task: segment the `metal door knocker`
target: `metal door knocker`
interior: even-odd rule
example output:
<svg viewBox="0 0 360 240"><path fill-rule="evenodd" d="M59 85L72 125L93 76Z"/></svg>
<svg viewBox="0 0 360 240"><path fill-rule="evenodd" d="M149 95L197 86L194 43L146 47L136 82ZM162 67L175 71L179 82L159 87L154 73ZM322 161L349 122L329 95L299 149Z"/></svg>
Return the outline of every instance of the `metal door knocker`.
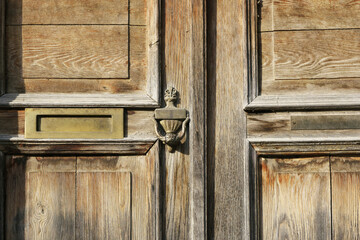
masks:
<svg viewBox="0 0 360 240"><path fill-rule="evenodd" d="M166 103L166 108L156 109L154 114L155 124L155 131L159 139L166 145L169 152L174 152L176 147L181 141L184 137L186 133L186 128L188 123L190 119L186 109L181 109L176 107L175 104L178 99L178 92L174 87L166 89L164 98Z"/></svg>

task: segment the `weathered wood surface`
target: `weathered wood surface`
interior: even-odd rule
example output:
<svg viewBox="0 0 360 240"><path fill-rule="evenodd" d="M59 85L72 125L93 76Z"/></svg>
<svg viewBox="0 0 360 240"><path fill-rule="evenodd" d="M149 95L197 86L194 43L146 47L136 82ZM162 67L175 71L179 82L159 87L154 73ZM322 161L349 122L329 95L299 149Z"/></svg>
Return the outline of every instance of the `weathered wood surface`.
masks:
<svg viewBox="0 0 360 240"><path fill-rule="evenodd" d="M76 226L77 228L76 235L78 239L131 239L131 193L132 189L131 184L131 173L127 172L81 172L77 174L76 197Z"/></svg>
<svg viewBox="0 0 360 240"><path fill-rule="evenodd" d="M128 4L133 2L126 0L102 0L100 5L97 0L86 0L88 1L80 0L61 0L53 1L39 0L35 1L27 0L6 0L7 4L7 25L33 24L52 24L56 25L63 24L129 24L128 18L129 14L128 9Z"/></svg>
<svg viewBox="0 0 360 240"><path fill-rule="evenodd" d="M155 101L160 102L161 83L162 84L160 71L161 67L160 49L161 33L161 26L160 22L162 10L161 6L160 1L156 0L147 0L147 24L148 28L147 35L147 44L146 44L148 52L147 73L147 94L152 97Z"/></svg>
<svg viewBox="0 0 360 240"><path fill-rule="evenodd" d="M158 222L159 206L158 198L159 170L159 158L158 145L156 145L144 156L74 157L31 157L7 156L6 219L6 233L7 239L84 239L160 239Z"/></svg>
<svg viewBox="0 0 360 240"><path fill-rule="evenodd" d="M286 140L297 139L301 139L311 141L311 140L328 139L336 139L338 138L352 140L359 139L360 129L323 130L291 130L291 116L339 116L358 116L360 120L360 115L358 112L346 111L333 111L331 112L296 112L258 113L251 113L247 115L247 136L250 138L256 138L270 139Z"/></svg>
<svg viewBox="0 0 360 240"><path fill-rule="evenodd" d="M85 223L96 226L97 222L97 211L100 215L99 209L109 211L110 216L114 217L113 212L122 211L123 219L117 219L120 221L117 228L131 228L131 235L126 235L125 239L160 239L158 231L158 193L156 185L158 183L158 144L148 152L146 156L132 156L110 157L78 157L78 173L85 179L91 175L102 174L100 175L121 176L126 175L131 178L131 182L127 182L129 188L125 188L124 183L117 180L119 185L123 186L123 191L129 192L128 196L117 195L117 198L125 200L118 208L111 208L111 204L103 205L103 208L97 208L92 211L85 213L88 209L82 207L82 211L77 211L77 218ZM110 232L96 232L96 228L89 228L85 225L80 225L86 229L90 235L87 236L92 237L96 234L99 238L94 239L119 239L119 236L113 238L109 237ZM109 231L109 224L115 224L109 219L108 223L104 222L104 226L98 225L103 229ZM125 212L128 208L130 216L131 223L125 222ZM108 189L102 180L96 191ZM81 197L80 201L88 202L87 198ZM129 199L131 205L129 210L126 203ZM100 197L92 194L92 199ZM83 236L79 231L77 237ZM106 192L113 196L114 192ZM124 230L121 229L116 229L115 232ZM106 201L99 199L100 203ZM111 198L107 201L110 201L115 198ZM86 188L86 182L83 186ZM131 197L128 199L125 197Z"/></svg>
<svg viewBox="0 0 360 240"><path fill-rule="evenodd" d="M204 47L204 31L205 27L204 16L204 0L187 0L183 1L171 0L165 2L163 16L163 27L162 31L164 35L163 64L164 89L174 86L180 93L179 107L188 109L190 117L189 130L186 142L177 148L174 154L166 153L163 163L167 173L164 177L166 184L164 191L166 197L164 201L165 209L164 225L165 223L164 239L205 239L205 203L204 181L205 175L204 162L205 151L204 146L205 128L204 109L205 77L204 68L205 64Z"/></svg>
<svg viewBox="0 0 360 240"><path fill-rule="evenodd" d="M282 95L292 96L297 95L311 95L315 96L324 94L341 96L357 94L359 90L360 72L358 71L360 63L359 52L360 47L359 22L359 13L360 5L359 1L341 0L336 1L306 0L302 1L290 0L264 0L260 5L260 26L258 35L261 58L259 65L261 96ZM317 104L323 109L333 104L324 99ZM298 105L306 109L309 105L299 101ZM255 32L252 37L257 37ZM290 108L297 104L293 103Z"/></svg>
<svg viewBox="0 0 360 240"><path fill-rule="evenodd" d="M320 157L316 158L288 159L261 159L261 168L262 180L261 184L262 233L263 239L331 239L331 219L330 166L329 157Z"/></svg>
<svg viewBox="0 0 360 240"><path fill-rule="evenodd" d="M360 73L358 69L360 64L359 52L360 46L360 32L357 30L324 30L320 31L288 31L272 33L261 33L261 52L262 56L261 65L261 95L316 95L328 93L339 95L357 94L359 90Z"/></svg>
<svg viewBox="0 0 360 240"><path fill-rule="evenodd" d="M56 94L44 93L42 94L32 93L30 94L6 94L0 98L0 107L19 107L17 108L26 107L119 107L142 108L151 108L158 107L159 103L147 95L139 94L62 94L58 93Z"/></svg>
<svg viewBox="0 0 360 240"><path fill-rule="evenodd" d="M6 204L5 219L5 236L7 240L14 239L24 239L25 229L25 223L24 216L25 218L26 191L25 187L26 177L26 157L16 157L6 156L6 178L5 182L6 186L5 194L6 198L5 206Z"/></svg>
<svg viewBox="0 0 360 240"><path fill-rule="evenodd" d="M359 239L360 237L359 229L360 219L360 210L359 206L360 194L360 157L331 157L331 166L332 188L332 227L333 239Z"/></svg>
<svg viewBox="0 0 360 240"><path fill-rule="evenodd" d="M47 2L44 0L36 1L35 3L29 0L7 0L7 25L36 24L42 25L43 24L59 25L64 24L99 24L104 25L108 24L137 25L145 25L147 17L146 11L148 1L144 0L106 0L101 2L101 5L95 0L86 1L62 0L56 2Z"/></svg>
<svg viewBox="0 0 360 240"><path fill-rule="evenodd" d="M343 138L336 137L335 139L326 139L308 140L293 138L289 139L283 138L285 139L263 138L250 138L249 140L252 146L255 150L258 156L278 156L280 155L285 156L304 155L308 156L331 155L351 154L355 155L359 153L360 149L360 140L354 140Z"/></svg>
<svg viewBox="0 0 360 240"><path fill-rule="evenodd" d="M261 17L261 30L265 31L299 29L315 29L356 28L360 28L360 17L359 19L360 3L356 0L340 0L334 1L312 0L304 0L300 1L296 0L262 0Z"/></svg>
<svg viewBox="0 0 360 240"><path fill-rule="evenodd" d="M244 160L245 156L245 140L246 134L243 130L246 125L242 108L245 98L243 94L244 89L245 49L245 42L246 24L244 20L246 13L245 1L229 0L227 1L210 1L210 12L207 19L211 22L209 34L208 72L207 99L208 106L207 117L208 140L207 149L209 175L208 192L209 213L208 224L209 237L215 239L249 239L249 219L247 213L248 202L247 193L245 189L248 184L244 183L247 172L248 163Z"/></svg>
<svg viewBox="0 0 360 240"><path fill-rule="evenodd" d="M24 121L25 115L24 110L0 110L0 135L23 135L24 133Z"/></svg>
<svg viewBox="0 0 360 240"><path fill-rule="evenodd" d="M133 26L130 29L129 53L130 58L129 67L129 78L123 79L102 79L97 76L97 78L78 78L81 76L70 76L70 79L64 78L51 79L49 75L47 79L37 78L27 78L22 76L22 54L21 31L16 27L8 27L9 39L9 47L7 61L7 66L9 70L8 79L7 92L12 93L85 93L140 93L145 91L147 79L146 73L151 70L147 68L146 39L146 34L147 30L145 27ZM97 74L101 75L107 69L103 69ZM119 39L114 39L113 43L118 43ZM61 63L64 59L60 59L57 63ZM127 45L125 40L121 45ZM83 46L81 45L81 53L82 55ZM149 57L157 53L152 53ZM156 82L160 81L157 77ZM86 63L90 67L90 63ZM85 70L83 74L87 74Z"/></svg>
<svg viewBox="0 0 360 240"><path fill-rule="evenodd" d="M83 1L69 1L61 0L55 4L53 3L43 4L42 0L36 3L26 0L7 0L7 43L6 56L7 80L7 93L127 93L147 95L157 103L159 99L159 70L160 66L159 55L159 29L160 9L158 0L135 0L131 1L115 0L107 0L99 6L92 0L88 3ZM97 37L96 31L101 32L101 38ZM126 37L129 31L129 41L120 36ZM69 35L69 29L76 29ZM35 46L27 46L33 41ZM80 31L84 29L90 29L91 31ZM126 30L118 31L119 27ZM96 9L89 11L97 5ZM75 10L77 14L72 14Z"/></svg>
<svg viewBox="0 0 360 240"><path fill-rule="evenodd" d="M152 7L153 6L155 1L153 0L130 0L129 3L130 3L129 10L130 12L129 17L130 17L129 21L130 25L146 25L147 21L148 18L152 18L153 16L147 14L147 9ZM125 0L121 0L123 1Z"/></svg>
<svg viewBox="0 0 360 240"><path fill-rule="evenodd" d="M0 139L0 150L8 154L25 154L32 155L36 154L38 155L43 154L64 155L75 154L80 155L103 154L107 155L112 154L146 154L156 141L156 138L148 139L126 139L110 141L111 140L94 140L90 141L85 139L73 140L75 139L59 140L50 139L32 140L24 139L23 135L19 137L6 136L2 139Z"/></svg>
<svg viewBox="0 0 360 240"><path fill-rule="evenodd" d="M359 110L360 95L358 93L351 95L306 95L308 94L300 95L282 95L278 96L274 95L269 95L259 96L253 101L251 103L244 107L245 111L251 112L258 111L274 111L309 110ZM324 94L327 92L321 92ZM282 81L276 81L279 82L284 82Z"/></svg>
<svg viewBox="0 0 360 240"><path fill-rule="evenodd" d="M29 157L13 157L9 156L7 160L7 199L6 204L8 207L6 218L7 226L6 233L7 239L53 239L57 238L66 239L75 239L75 167L76 159L73 157L64 157L60 158L52 157L41 158Z"/></svg>
<svg viewBox="0 0 360 240"><path fill-rule="evenodd" d="M28 158L26 165L26 187L25 222L25 237L31 239L75 239L75 167L76 159L72 157L58 159L49 157L50 158ZM12 204L10 200L8 204Z"/></svg>
<svg viewBox="0 0 360 240"><path fill-rule="evenodd" d="M271 33L262 33L263 38L262 41L265 46L262 50L266 58L262 63L263 68L268 71L273 63L274 73L273 79L278 80L308 79L318 81L330 78L333 79L345 80L351 78L360 78L360 73L359 69L360 63L360 30L323 30L321 31L286 31ZM263 76L262 81L269 80Z"/></svg>
<svg viewBox="0 0 360 240"><path fill-rule="evenodd" d="M131 109L126 111L125 124L125 128L126 130L125 135L127 138L138 139L142 139L140 138L147 139L156 138L156 136L154 130L154 122L153 120L154 116L154 112L151 110L147 111L143 110L131 110Z"/></svg>
<svg viewBox="0 0 360 240"><path fill-rule="evenodd" d="M23 78L128 78L128 65L129 61L128 50L128 27L124 26L63 26L47 26L49 25L35 26L22 26L22 52Z"/></svg>

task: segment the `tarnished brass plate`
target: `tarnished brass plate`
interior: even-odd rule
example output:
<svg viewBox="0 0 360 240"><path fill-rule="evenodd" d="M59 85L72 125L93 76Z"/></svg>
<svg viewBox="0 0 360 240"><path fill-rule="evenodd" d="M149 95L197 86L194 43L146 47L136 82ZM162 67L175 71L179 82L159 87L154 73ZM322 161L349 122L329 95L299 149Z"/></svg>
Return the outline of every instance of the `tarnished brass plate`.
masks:
<svg viewBox="0 0 360 240"><path fill-rule="evenodd" d="M330 130L353 129L360 129L360 115L323 115L319 116L291 116L291 129L294 130Z"/></svg>
<svg viewBox="0 0 360 240"><path fill-rule="evenodd" d="M25 111L25 138L44 139L120 139L124 137L124 110L120 108L53 108L27 108Z"/></svg>
<svg viewBox="0 0 360 240"><path fill-rule="evenodd" d="M167 120L176 119L180 119L178 120L185 119L186 119L187 115L187 113L185 109L171 108L161 108L155 110L155 119Z"/></svg>

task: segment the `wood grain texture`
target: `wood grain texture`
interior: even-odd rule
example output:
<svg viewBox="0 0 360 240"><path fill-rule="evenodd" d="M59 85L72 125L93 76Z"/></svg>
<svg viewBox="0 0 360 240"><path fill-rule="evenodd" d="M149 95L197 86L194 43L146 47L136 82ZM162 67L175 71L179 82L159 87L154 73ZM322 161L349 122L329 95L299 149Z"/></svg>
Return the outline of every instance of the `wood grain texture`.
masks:
<svg viewBox="0 0 360 240"><path fill-rule="evenodd" d="M258 23L260 27L259 27L258 31L272 31L273 29L273 0L264 0L258 5L258 9L257 13L259 16L259 21Z"/></svg>
<svg viewBox="0 0 360 240"><path fill-rule="evenodd" d="M63 0L53 1L39 0L35 2L30 0L7 0L7 24L10 25L33 24L92 24L128 24L128 6L129 0L107 0L101 1L101 5L97 0L82 0L78 1L74 0Z"/></svg>
<svg viewBox="0 0 360 240"><path fill-rule="evenodd" d="M56 26L36 26L22 26L22 37L23 57L22 61L24 78L128 78L128 27L124 26L66 26L62 25Z"/></svg>
<svg viewBox="0 0 360 240"><path fill-rule="evenodd" d="M151 53L147 54L147 47L146 42L147 28L142 26L132 26L130 29L130 43L129 79L122 79L76 78L72 77L69 79L50 79L52 78L41 79L23 78L22 73L22 51L21 30L16 27L8 27L9 48L7 58L8 77L7 80L7 92L10 93L94 93L138 93L145 92L148 84L153 85L152 87L154 92L158 91L158 86L159 78L155 76L153 80L147 75L147 71L154 72L159 68L157 60L156 67L152 64L148 67L151 56L158 54L157 49L152 49Z"/></svg>
<svg viewBox="0 0 360 240"><path fill-rule="evenodd" d="M243 94L244 88L245 51L246 27L245 17L246 13L245 1L233 0L227 1L211 1L212 14L208 16L209 22L213 18L209 35L208 56L207 114L207 130L208 142L207 147L209 183L208 191L213 191L207 195L212 198L208 203L214 202L209 207L209 238L214 239L250 239L248 206L246 186L249 186L246 179L248 165L245 159L245 141L246 133L242 130L246 126L242 107L246 98ZM210 211L214 211L212 216Z"/></svg>
<svg viewBox="0 0 360 240"><path fill-rule="evenodd" d="M360 235L358 229L360 218L359 200L360 196L360 157L331 157L331 166L332 188L332 223L333 239L359 239Z"/></svg>
<svg viewBox="0 0 360 240"><path fill-rule="evenodd" d="M156 145L148 152L146 156L132 156L110 157L79 157L77 165L79 174L85 176L84 174L108 174L112 175L117 174L131 174L131 223L125 224L123 221L120 227L127 227L131 224L131 239L160 239L158 231L158 193L156 185L158 182L158 145ZM121 210L125 210L127 205L121 205ZM93 211L92 220L96 220L95 216ZM77 218L79 218L81 211L77 212ZM117 211L120 209L112 208L112 211ZM105 207L110 208L110 205L104 205L103 208ZM114 231L120 231L118 229Z"/></svg>
<svg viewBox="0 0 360 240"><path fill-rule="evenodd" d="M360 78L360 73L359 69L360 63L360 30L337 30L325 31L309 31L287 32L278 32L274 33L274 65L275 69L274 76L276 80L287 79L319 79L325 78L344 80L348 78Z"/></svg>
<svg viewBox="0 0 360 240"><path fill-rule="evenodd" d="M129 16L130 17L129 21L130 25L146 25L147 21L147 19L152 17L151 15L147 15L147 11L148 5L149 2L153 3L153 1L151 0L130 0L129 3L130 3L129 8L130 13Z"/></svg>
<svg viewBox="0 0 360 240"><path fill-rule="evenodd" d="M0 135L13 135L24 134L24 119L25 115L23 110L0 110Z"/></svg>
<svg viewBox="0 0 360 240"><path fill-rule="evenodd" d="M189 13L192 8L189 0L181 1L171 0L166 2L164 9L163 25L164 39L164 51L163 55L164 61L164 69L163 76L166 76L166 82L163 83L163 90L167 87L173 86L178 90L181 97L181 103L178 107L185 108L189 105L188 93L191 64L190 58L191 54L191 40L188 32L191 28L191 18ZM165 225L165 229L162 239L191 239L190 234L190 209L189 205L190 201L189 174L189 156L182 152L188 152L188 145L180 145L174 154L164 153L164 165L166 170L165 181L165 198L164 202L165 216L164 221Z"/></svg>
<svg viewBox="0 0 360 240"><path fill-rule="evenodd" d="M353 110L358 110L359 108L360 94L346 95L303 95L282 95L278 96L274 95L269 95L259 96L253 101L251 103L244 107L245 111L251 112L258 111L273 111L308 110L344 110L348 109Z"/></svg>
<svg viewBox="0 0 360 240"><path fill-rule="evenodd" d="M151 108L158 107L159 103L155 101L147 95L139 94L45 94L37 94L6 94L0 98L0 107L19 107L17 108L25 107L97 107L95 106L104 107L119 107L142 108Z"/></svg>
<svg viewBox="0 0 360 240"><path fill-rule="evenodd" d="M305 140L328 139L334 139L338 138L345 139L358 139L360 131L359 129L330 130L291 130L291 116L342 116L351 115L360 116L358 112L346 111L319 112L313 111L311 112L286 112L268 113L248 114L247 121L247 136L251 138L275 139L281 140L301 139Z"/></svg>
<svg viewBox="0 0 360 240"><path fill-rule="evenodd" d="M329 157L320 157L316 158L288 159L261 159L262 187L261 194L262 224L262 231L263 239L331 239L331 233L330 168Z"/></svg>
<svg viewBox="0 0 360 240"><path fill-rule="evenodd" d="M82 172L77 174L76 195L76 237L79 239L131 239L131 184L131 173L127 172L121 172L115 173L104 172L90 173Z"/></svg>
<svg viewBox="0 0 360 240"><path fill-rule="evenodd" d="M54 157L44 157L46 158L8 156L7 161L7 184L7 206L9 206L6 217L9 225L7 228L7 239L52 239L56 238L67 239L75 239L75 201L75 158L69 157L64 157L60 158Z"/></svg>
<svg viewBox="0 0 360 240"><path fill-rule="evenodd" d="M6 233L7 239L73 239L77 238L96 239L160 239L158 222L159 216L158 193L159 155L157 143L146 155L133 156L85 157L31 157L7 156L7 194Z"/></svg>
<svg viewBox="0 0 360 240"><path fill-rule="evenodd" d="M14 156L6 156L6 181L4 181L6 184L6 203L5 201L6 209L5 216L6 222L5 227L5 236L7 240L16 239L24 239L25 229L25 215L26 191L25 187L26 169L26 157Z"/></svg>
<svg viewBox="0 0 360 240"><path fill-rule="evenodd" d="M147 0L147 24L148 28L147 35L147 43L148 59L147 66L148 64L147 79L147 91L148 95L152 97L155 101L160 102L161 82L161 76L160 71L161 67L160 50L161 47L160 42L162 41L160 36L161 28L160 20L162 15L161 14L161 5L160 1L156 0Z"/></svg>
<svg viewBox="0 0 360 240"><path fill-rule="evenodd" d="M16 137L10 135L0 139L0 150L8 154L25 154L29 155L38 154L38 155L45 154L65 155L74 154L80 155L103 154L109 155L110 154L145 154L153 146L157 139L156 138L148 139L126 139L113 141L105 140L92 141L82 140L75 141L73 140L58 140L50 139L32 140L24 139L24 136Z"/></svg>
<svg viewBox="0 0 360 240"><path fill-rule="evenodd" d="M261 96L279 95L283 96L290 95L311 95L315 96L324 94L341 95L357 94L359 89L360 74L359 69L360 60L358 56L360 47L359 42L360 36L358 29L348 30L291 31L284 31L272 33L267 32L261 34L261 61L259 62L260 72Z"/></svg>
<svg viewBox="0 0 360 240"><path fill-rule="evenodd" d="M75 225L74 212L75 214L75 206L74 202L75 194L75 173L29 173L27 183L29 187L28 192L28 197L26 223L29 227L25 231L25 236L35 239L54 239L58 238L63 239L75 239L74 231Z"/></svg>
<svg viewBox="0 0 360 240"><path fill-rule="evenodd" d="M253 138L249 139L252 146L255 150L258 156L285 156L304 155L308 156L331 155L339 155L350 154L355 155L359 153L360 147L359 148L360 141L355 139L337 138L329 139L324 138L320 139L308 140L292 138L294 139L283 139L281 140L277 139L257 138Z"/></svg>
<svg viewBox="0 0 360 240"><path fill-rule="evenodd" d="M347 99L349 95L353 97L359 93L360 87L360 78L347 78L331 79L327 78L317 79L287 80L276 81L269 79L262 81L262 96L289 96L291 93L291 96L312 96L316 97L325 93L330 93L339 97L339 101L334 101L336 102L342 101L343 95ZM326 102L326 100L322 100L322 102Z"/></svg>
<svg viewBox="0 0 360 240"><path fill-rule="evenodd" d="M191 142L189 147L190 153L190 187L191 191L190 198L190 239L207 239L206 225L207 227L206 216L207 209L206 200L206 141L206 68L204 67L206 63L206 35L205 31L206 27L206 1L197 0L192 2L192 8L190 13L192 17L192 43L191 65L192 67L190 81L191 89L190 94L191 104L189 109L191 116L189 138Z"/></svg>
<svg viewBox="0 0 360 240"><path fill-rule="evenodd" d="M126 113L125 121L126 137L132 139L139 139L144 138L142 139L156 138L156 136L154 132L154 124L153 120L154 116L154 112L150 110L149 111L139 110L127 110Z"/></svg>
<svg viewBox="0 0 360 240"><path fill-rule="evenodd" d="M205 135L204 128L205 121L204 117L204 67L204 4L204 0L184 1L169 0L165 2L163 20L164 47L163 54L163 76L166 81L163 85L163 89L174 86L179 92L181 100L177 106L188 109L191 120L186 142L177 148L174 154L166 153L164 160L166 171L165 201L165 229L163 239L204 239L205 235L204 174L204 139Z"/></svg>
<svg viewBox="0 0 360 240"><path fill-rule="evenodd" d="M22 57L23 52L22 51L22 31L21 27L6 27L6 39L5 60L7 74L6 75L6 91L8 92L9 89L13 84L18 85L22 83L23 68Z"/></svg>
<svg viewBox="0 0 360 240"><path fill-rule="evenodd" d="M261 30L264 31L281 30L304 29L323 29L346 28L360 28L359 20L360 2L357 0L341 0L333 1L311 0L298 1L296 0L263 0L263 6L261 9Z"/></svg>

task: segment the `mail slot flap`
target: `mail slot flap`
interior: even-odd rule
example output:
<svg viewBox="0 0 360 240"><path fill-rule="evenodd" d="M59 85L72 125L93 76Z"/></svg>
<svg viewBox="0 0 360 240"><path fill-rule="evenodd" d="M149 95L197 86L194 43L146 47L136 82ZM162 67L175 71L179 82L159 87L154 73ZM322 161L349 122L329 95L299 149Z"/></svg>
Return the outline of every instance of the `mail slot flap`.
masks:
<svg viewBox="0 0 360 240"><path fill-rule="evenodd" d="M25 138L46 139L120 139L124 137L124 110L120 108L53 108L29 108L25 110Z"/></svg>

